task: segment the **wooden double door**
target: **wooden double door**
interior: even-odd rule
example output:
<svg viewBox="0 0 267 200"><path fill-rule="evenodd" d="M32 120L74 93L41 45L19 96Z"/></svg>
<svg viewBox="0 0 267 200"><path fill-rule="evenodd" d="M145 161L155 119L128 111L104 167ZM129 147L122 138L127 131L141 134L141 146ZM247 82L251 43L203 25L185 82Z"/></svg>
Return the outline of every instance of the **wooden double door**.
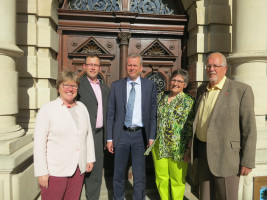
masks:
<svg viewBox="0 0 267 200"><path fill-rule="evenodd" d="M59 9L59 21L58 32L60 41L58 58L59 64L59 71L66 70L71 70L77 72L80 76L84 75L83 65L85 61L85 57L90 53L96 53L100 56L102 69L98 78L110 87L112 82L121 78L126 77L126 58L128 54L135 53L139 53L143 58L143 70L141 76L155 81L158 87L158 91L168 89L170 76L173 70L180 68L186 64L185 53L185 29L186 19L184 15L177 16L143 15L136 13L119 12L115 13L105 13L90 11L71 11L63 9Z"/></svg>

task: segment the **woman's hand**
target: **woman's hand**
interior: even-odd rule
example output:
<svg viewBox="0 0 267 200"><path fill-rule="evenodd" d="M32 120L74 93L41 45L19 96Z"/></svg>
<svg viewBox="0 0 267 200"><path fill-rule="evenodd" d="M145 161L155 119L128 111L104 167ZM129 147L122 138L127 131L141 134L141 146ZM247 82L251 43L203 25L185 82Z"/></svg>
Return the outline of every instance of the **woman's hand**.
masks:
<svg viewBox="0 0 267 200"><path fill-rule="evenodd" d="M86 168L86 172L91 172L93 168L94 164L95 163L87 163Z"/></svg>
<svg viewBox="0 0 267 200"><path fill-rule="evenodd" d="M48 184L49 176L47 173L47 175L41 176L38 177L38 181L39 185L43 187L48 188Z"/></svg>
<svg viewBox="0 0 267 200"><path fill-rule="evenodd" d="M190 163L191 159L191 149L188 148L185 152L184 157L184 162L189 163Z"/></svg>

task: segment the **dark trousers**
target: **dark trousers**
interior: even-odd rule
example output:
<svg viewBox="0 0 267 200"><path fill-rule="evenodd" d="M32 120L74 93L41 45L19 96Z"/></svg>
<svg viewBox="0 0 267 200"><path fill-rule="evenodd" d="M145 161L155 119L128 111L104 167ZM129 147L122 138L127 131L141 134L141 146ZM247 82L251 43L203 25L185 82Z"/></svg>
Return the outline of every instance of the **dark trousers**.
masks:
<svg viewBox="0 0 267 200"><path fill-rule="evenodd" d="M213 175L210 170L208 165L207 158L206 147L206 143L198 140L197 142L197 146L199 163L199 169L198 167L199 173L200 197L199 200L237 200L238 198L239 175L235 175L227 177L218 177Z"/></svg>
<svg viewBox="0 0 267 200"><path fill-rule="evenodd" d="M102 182L104 154L103 145L103 129L101 129L97 131L94 130L93 134L94 138L95 150L96 161L94 164L94 166L92 172L88 173L85 174L85 180L84 178L86 193L86 199L89 200L99 200L100 196L100 191Z"/></svg>
<svg viewBox="0 0 267 200"><path fill-rule="evenodd" d="M131 154L132 162L133 179L134 183L133 192L133 200L141 200L145 199L145 187L146 183L145 168L146 170L145 163L145 155L144 157L145 148L142 130L134 132L123 131L120 138L119 143L116 147L114 155L115 156L114 165L113 188L114 193L113 200L124 200L125 192L125 180L126 176L125 175L130 154Z"/></svg>

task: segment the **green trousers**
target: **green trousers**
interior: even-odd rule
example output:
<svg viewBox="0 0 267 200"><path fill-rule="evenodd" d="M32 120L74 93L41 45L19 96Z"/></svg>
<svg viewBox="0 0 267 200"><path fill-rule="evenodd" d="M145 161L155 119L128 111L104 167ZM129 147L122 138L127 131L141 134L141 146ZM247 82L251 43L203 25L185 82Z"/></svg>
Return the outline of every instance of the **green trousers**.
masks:
<svg viewBox="0 0 267 200"><path fill-rule="evenodd" d="M186 162L182 161L175 161L171 158L168 158L158 159L158 145L155 144L155 145L152 150L152 154L154 163L156 180L157 189L158 189L161 199L162 200L183 200L185 188L185 176L186 178L188 164Z"/></svg>

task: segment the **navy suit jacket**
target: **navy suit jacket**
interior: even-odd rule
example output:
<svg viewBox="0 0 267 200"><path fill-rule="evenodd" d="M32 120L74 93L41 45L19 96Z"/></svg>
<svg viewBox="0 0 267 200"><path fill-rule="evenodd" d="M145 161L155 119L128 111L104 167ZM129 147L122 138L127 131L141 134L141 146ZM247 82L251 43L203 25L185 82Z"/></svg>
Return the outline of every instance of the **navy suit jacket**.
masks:
<svg viewBox="0 0 267 200"><path fill-rule="evenodd" d="M113 145L115 149L119 142L121 133L123 132L123 129L126 112L127 98L127 78L122 79L112 83L109 96L107 118L107 140L113 140ZM157 103L156 83L152 81L147 79L141 78L141 94L142 104L141 102L142 110L142 119L146 136L146 143L150 139L155 139L156 133L156 125Z"/></svg>

